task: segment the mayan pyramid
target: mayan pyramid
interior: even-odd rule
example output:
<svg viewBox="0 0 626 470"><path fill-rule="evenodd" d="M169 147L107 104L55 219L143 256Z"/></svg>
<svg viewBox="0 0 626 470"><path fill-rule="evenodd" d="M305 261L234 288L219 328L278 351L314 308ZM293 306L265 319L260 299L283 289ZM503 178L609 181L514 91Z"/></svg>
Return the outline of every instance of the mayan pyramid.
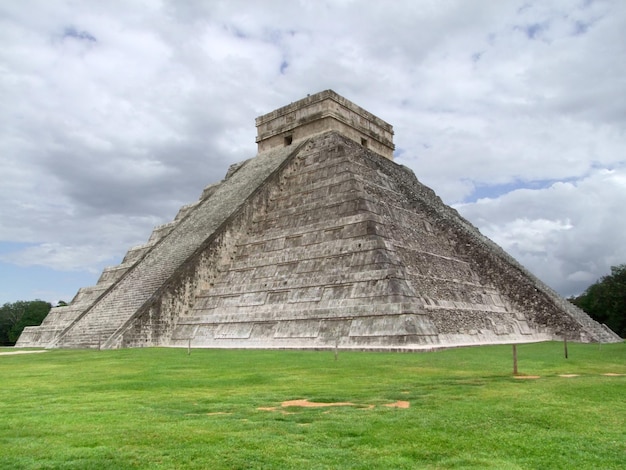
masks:
<svg viewBox="0 0 626 470"><path fill-rule="evenodd" d="M26 328L16 345L58 348L107 348L161 346L224 348L335 348L389 350L416 350L472 344L527 342L564 338L586 342L621 341L617 335L556 294L417 180L412 171L392 161L394 148L392 126L328 89L256 119L258 155L230 168L223 181L206 187L199 200L181 209L173 222L157 227L146 244L130 249L120 265L105 269L95 287L82 288L68 306L53 308L41 326Z"/></svg>

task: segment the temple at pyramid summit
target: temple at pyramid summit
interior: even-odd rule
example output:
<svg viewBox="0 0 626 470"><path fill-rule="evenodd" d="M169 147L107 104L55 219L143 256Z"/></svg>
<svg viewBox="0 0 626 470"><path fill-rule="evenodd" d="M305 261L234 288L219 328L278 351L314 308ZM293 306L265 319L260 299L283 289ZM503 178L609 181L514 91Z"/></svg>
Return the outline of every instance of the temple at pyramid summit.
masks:
<svg viewBox="0 0 626 470"><path fill-rule="evenodd" d="M328 89L256 118L258 155L230 168L222 181L207 186L198 200L181 208L174 221L156 228L146 244L130 248L120 265L106 268L95 286L81 288L68 306L53 308L40 327L27 327L16 345L20 347L79 348L116 348L158 346L217 348L274 348L386 350L408 351L480 344L517 343L562 339L585 342L616 342L622 339L550 289L425 186L407 168L393 162L393 128L388 123Z"/></svg>

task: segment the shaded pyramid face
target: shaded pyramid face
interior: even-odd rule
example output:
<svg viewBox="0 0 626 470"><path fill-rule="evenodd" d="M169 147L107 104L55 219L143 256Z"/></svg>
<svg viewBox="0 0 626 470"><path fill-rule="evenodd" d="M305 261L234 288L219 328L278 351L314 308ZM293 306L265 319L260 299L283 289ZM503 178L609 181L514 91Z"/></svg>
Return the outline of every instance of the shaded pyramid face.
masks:
<svg viewBox="0 0 626 470"><path fill-rule="evenodd" d="M128 253L124 268L108 270L103 287L86 302L80 295L67 307L55 309L40 328L26 329L20 344L59 347L106 347L181 346L230 348L344 348L390 350L409 350L471 344L541 341L559 337L582 341L619 341L618 337L550 290L425 187L406 169L332 130L264 152L234 169L222 183L208 188L199 202L184 209L178 219L163 229L156 242Z"/></svg>

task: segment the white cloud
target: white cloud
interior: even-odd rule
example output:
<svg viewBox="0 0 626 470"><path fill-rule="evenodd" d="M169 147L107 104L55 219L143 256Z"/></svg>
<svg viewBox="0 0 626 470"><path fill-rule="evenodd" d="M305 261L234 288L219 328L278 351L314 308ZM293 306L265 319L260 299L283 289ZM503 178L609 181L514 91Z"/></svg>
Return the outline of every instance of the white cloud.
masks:
<svg viewBox="0 0 626 470"><path fill-rule="evenodd" d="M611 271L609 267L624 263L626 259L626 247L623 241L623 235L626 231L626 219L620 215L626 205L626 164L614 170L598 170L574 183L555 183L547 188L535 190L519 189L494 199L481 199L474 203L458 205L457 209L467 218L480 228L483 233L495 241L546 282L566 295L578 294L593 282Z"/></svg>
<svg viewBox="0 0 626 470"><path fill-rule="evenodd" d="M28 247L21 250L2 257L2 261L13 263L19 266L31 266L44 265L60 271L67 271L85 269L86 265L89 271L93 272L97 271L90 267L98 265L98 263L111 259L111 253L103 254L99 250L100 246L87 245L69 246L63 246L57 243L44 243Z"/></svg>

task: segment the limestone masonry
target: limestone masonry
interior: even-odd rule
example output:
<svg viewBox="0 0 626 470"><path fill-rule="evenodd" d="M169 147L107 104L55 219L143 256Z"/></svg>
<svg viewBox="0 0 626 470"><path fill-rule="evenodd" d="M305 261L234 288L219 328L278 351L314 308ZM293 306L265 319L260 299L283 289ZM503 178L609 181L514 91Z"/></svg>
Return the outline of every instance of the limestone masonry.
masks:
<svg viewBox="0 0 626 470"><path fill-rule="evenodd" d="M259 117L256 119L258 152L262 152L269 149L290 144L323 132L334 130L367 148L371 149L387 158L392 159L394 150L392 126L330 90L326 90Z"/></svg>
<svg viewBox="0 0 626 470"><path fill-rule="evenodd" d="M158 346L229 348L342 348L386 350L417 350L475 344L542 341L558 338L587 342L621 342L617 335L556 294L418 181L410 170L393 162L393 127L328 89L256 119L258 156L231 167L223 181L206 187L199 200L182 208L172 222L156 228L146 244L130 249L120 265L105 269L95 287L81 288L68 306L53 308L40 327L27 327L16 345L20 347L81 348L108 348Z"/></svg>

